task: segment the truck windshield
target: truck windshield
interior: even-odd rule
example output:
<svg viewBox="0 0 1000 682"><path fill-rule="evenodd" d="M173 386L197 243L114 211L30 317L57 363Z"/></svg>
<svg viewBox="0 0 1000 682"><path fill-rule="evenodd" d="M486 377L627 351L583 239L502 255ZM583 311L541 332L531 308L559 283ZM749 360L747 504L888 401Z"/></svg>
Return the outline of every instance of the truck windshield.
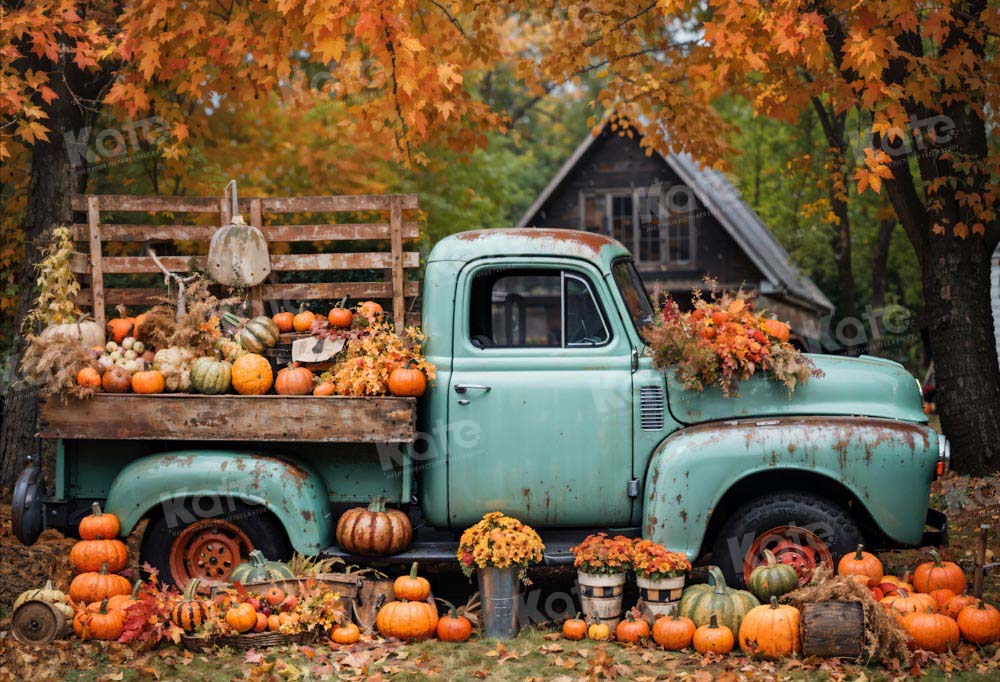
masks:
<svg viewBox="0 0 1000 682"><path fill-rule="evenodd" d="M623 259L615 262L612 266L612 273L617 286L620 291L631 318L637 329L641 333L644 327L652 323L654 313L652 304L643 284L635 269L634 265L631 260Z"/></svg>

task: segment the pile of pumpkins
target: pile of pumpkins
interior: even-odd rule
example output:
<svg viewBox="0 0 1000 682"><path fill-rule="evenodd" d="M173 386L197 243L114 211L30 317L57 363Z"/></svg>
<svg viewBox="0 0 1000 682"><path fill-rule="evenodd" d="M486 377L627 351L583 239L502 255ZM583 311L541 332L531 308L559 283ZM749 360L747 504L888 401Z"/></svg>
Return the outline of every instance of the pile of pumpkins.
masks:
<svg viewBox="0 0 1000 682"><path fill-rule="evenodd" d="M379 609L375 623L380 634L408 642L425 640L436 635L440 641L460 643L467 641L472 634L472 623L467 617L458 613L454 606L450 606L449 613L441 618L430 597L431 589L428 579L417 575L419 565L414 562L408 575L397 577L393 584L394 601L388 602ZM330 639L337 643L351 643L337 640L338 633L335 629ZM357 626L349 625L354 628L356 634Z"/></svg>

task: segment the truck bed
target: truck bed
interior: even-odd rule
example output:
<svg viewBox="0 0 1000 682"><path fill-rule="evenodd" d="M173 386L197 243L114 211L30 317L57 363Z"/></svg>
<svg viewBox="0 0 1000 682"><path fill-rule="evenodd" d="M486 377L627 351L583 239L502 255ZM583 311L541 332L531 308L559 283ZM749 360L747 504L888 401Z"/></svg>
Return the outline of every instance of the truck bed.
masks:
<svg viewBox="0 0 1000 682"><path fill-rule="evenodd" d="M264 395L260 396L176 394L148 395L98 393L88 399L48 398L40 407L40 436L44 438L116 440L175 440L369 443L414 442L416 417L416 399L400 397L373 397L367 398Z"/></svg>

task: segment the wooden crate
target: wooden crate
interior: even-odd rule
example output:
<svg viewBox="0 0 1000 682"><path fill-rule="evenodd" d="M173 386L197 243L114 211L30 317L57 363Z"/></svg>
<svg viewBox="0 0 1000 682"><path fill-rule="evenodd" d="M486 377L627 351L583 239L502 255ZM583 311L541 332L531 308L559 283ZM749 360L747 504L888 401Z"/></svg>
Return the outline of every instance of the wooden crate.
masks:
<svg viewBox="0 0 1000 682"><path fill-rule="evenodd" d="M416 398L378 397L358 398L338 396L325 397L264 395L260 396L176 394L148 395L98 393L88 399L54 397L44 401L40 408L40 437L49 438L115 440L173 440L359 443L413 442L416 428Z"/></svg>
<svg viewBox="0 0 1000 682"><path fill-rule="evenodd" d="M343 298L381 300L399 331L404 324L419 324L419 314L407 315L408 304L419 294L419 282L406 278L406 270L419 266L419 252L404 249L404 244L419 238L418 225L403 214L418 210L417 195L359 195L239 199L239 209L249 224L260 228L270 244L272 276L248 292L252 315L269 314L267 302L329 300ZM207 245L218 226L230 222L229 201L212 197L106 195L75 195L72 199L72 210L86 213L87 222L72 224L73 239L88 245L87 253L77 251L70 265L86 283L76 302L91 309L94 319L103 325L116 305L150 306L166 293L162 287L121 281L161 273L154 261L140 246L154 241L163 266L176 273L204 268ZM316 218L336 213L375 216L372 222L340 223L314 222ZM323 271L326 281L301 283L282 281L281 273ZM350 281L350 270L384 270L384 281ZM350 241L373 244L370 251L360 252L336 251L335 246ZM193 255L176 255L181 242ZM119 222L107 222L107 214L113 212ZM120 222L122 214L131 215L130 222Z"/></svg>

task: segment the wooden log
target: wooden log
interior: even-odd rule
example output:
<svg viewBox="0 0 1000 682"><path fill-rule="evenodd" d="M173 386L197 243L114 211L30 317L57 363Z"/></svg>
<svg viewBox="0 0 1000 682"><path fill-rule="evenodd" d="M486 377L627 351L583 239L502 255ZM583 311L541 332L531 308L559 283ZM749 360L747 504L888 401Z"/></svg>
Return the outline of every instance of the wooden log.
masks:
<svg viewBox="0 0 1000 682"><path fill-rule="evenodd" d="M803 604L801 611L801 633L803 657L858 659L862 655L864 642L864 615L862 603L853 601L828 601Z"/></svg>

